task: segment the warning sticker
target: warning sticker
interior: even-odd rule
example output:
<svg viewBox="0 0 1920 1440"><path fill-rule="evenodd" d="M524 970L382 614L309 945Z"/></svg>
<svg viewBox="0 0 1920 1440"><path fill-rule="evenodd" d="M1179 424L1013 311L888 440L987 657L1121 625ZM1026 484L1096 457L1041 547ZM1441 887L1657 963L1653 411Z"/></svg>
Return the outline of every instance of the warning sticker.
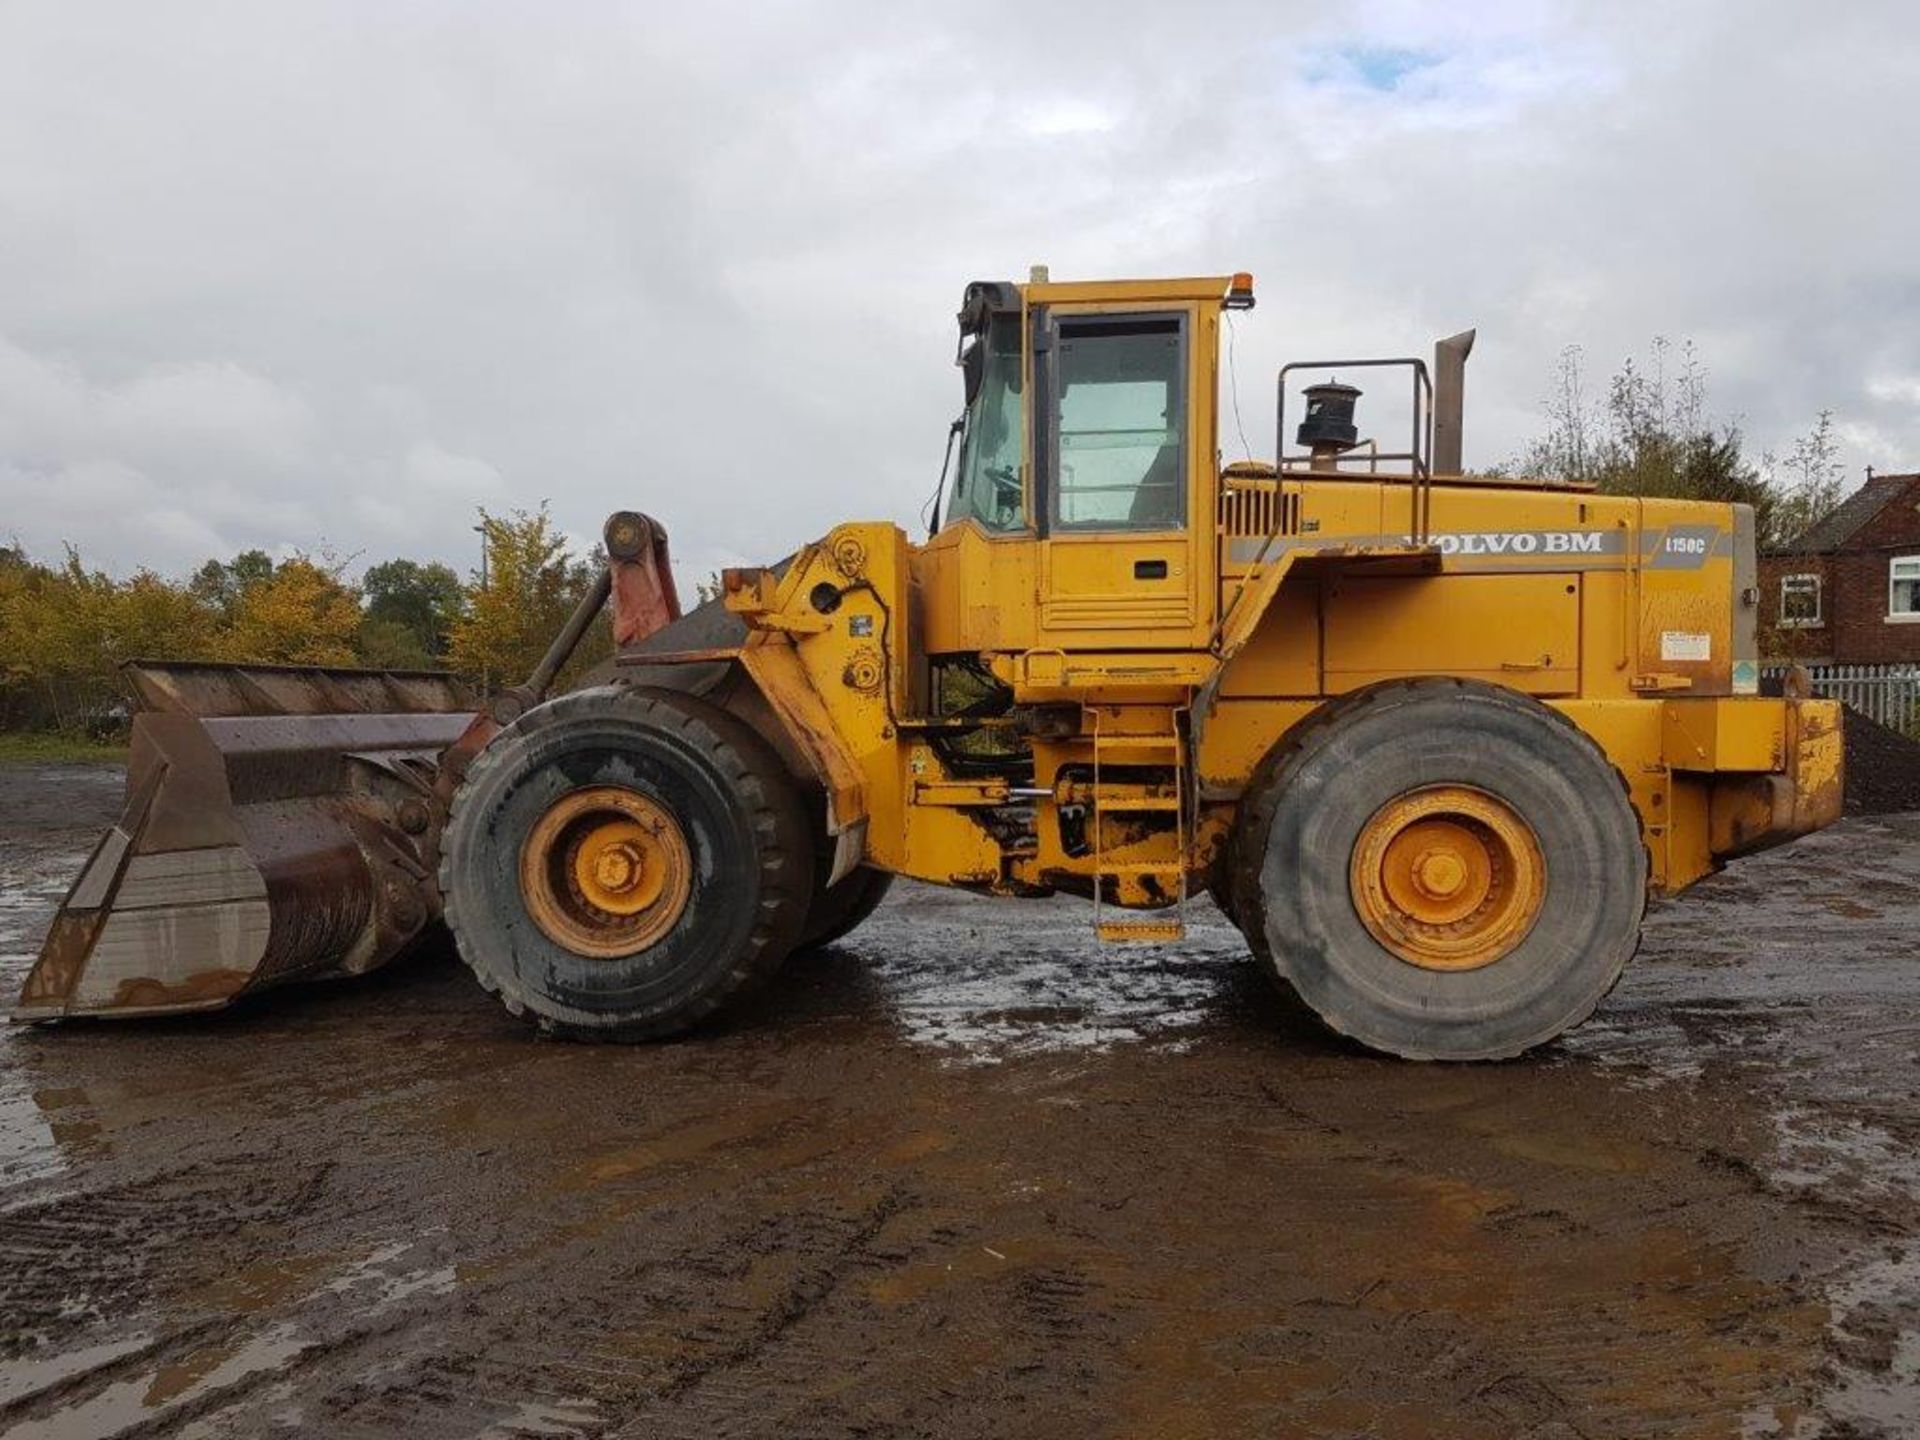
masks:
<svg viewBox="0 0 1920 1440"><path fill-rule="evenodd" d="M1663 661L1702 662L1711 660L1711 638L1708 633L1698 632L1664 631L1661 636L1661 657Z"/></svg>

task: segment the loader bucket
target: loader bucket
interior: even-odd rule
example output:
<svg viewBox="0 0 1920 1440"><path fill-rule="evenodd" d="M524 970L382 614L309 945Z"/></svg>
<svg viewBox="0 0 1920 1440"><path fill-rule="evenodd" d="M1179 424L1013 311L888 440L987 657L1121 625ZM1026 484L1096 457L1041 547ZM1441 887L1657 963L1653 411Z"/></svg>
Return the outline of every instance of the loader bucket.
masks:
<svg viewBox="0 0 1920 1440"><path fill-rule="evenodd" d="M453 678L439 673L133 662L125 670L136 699L124 813L99 841L62 905L12 1015L16 1020L149 1015L221 1008L242 995L291 981L364 973L399 955L441 912L434 867L445 806L440 759L475 720L472 702Z"/></svg>

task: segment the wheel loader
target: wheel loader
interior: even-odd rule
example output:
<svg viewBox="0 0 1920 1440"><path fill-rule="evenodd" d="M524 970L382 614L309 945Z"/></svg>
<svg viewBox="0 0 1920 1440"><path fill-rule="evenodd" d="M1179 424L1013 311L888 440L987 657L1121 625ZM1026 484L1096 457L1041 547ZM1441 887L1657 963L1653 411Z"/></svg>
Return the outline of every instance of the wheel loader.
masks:
<svg viewBox="0 0 1920 1440"><path fill-rule="evenodd" d="M1460 473L1466 331L1421 357L1291 363L1278 374L1274 460L1219 463L1218 368L1222 325L1254 304L1250 277L1057 283L1037 269L1027 283L975 282L963 292L956 357L964 395L929 537L917 543L890 522L846 522L770 567L726 570L720 597L682 616L659 523L629 511L608 520L605 571L528 681L477 702L445 675L152 662L128 667L137 706L125 808L68 893L13 1015L27 1021L209 1010L284 982L362 974L399 956L442 920L480 983L548 1035L623 1041L671 1036L707 1021L798 949L833 941L864 920L895 875L1010 898L1081 895L1100 941L1173 946L1204 891L1244 934L1256 959L1338 1033L1399 1057L1471 1061L1519 1055L1589 1016L1635 950L1645 908L1739 856L1829 824L1841 811L1840 708L1804 692L1759 696L1754 516L1746 506L1633 497ZM618 651L595 683L552 696L553 680L601 608L609 609ZM1389 418L1362 437L1361 380Z"/></svg>

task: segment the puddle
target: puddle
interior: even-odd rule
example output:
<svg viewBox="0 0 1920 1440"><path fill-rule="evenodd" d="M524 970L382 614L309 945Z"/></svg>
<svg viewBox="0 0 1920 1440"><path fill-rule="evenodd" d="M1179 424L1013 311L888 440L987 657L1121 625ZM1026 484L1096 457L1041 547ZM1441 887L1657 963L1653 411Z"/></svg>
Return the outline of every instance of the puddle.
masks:
<svg viewBox="0 0 1920 1440"><path fill-rule="evenodd" d="M89 853L94 836L74 831L69 845L3 847L6 862L0 864L0 1017L9 1009L37 955L39 945L55 909ZM62 1124L49 1122L49 1113L60 1107L39 1104L11 1054L10 1039L17 1029L0 1018L0 1188L56 1174L67 1168L62 1141L83 1143L96 1137L83 1130L84 1120L77 1120L62 1134Z"/></svg>
<svg viewBox="0 0 1920 1440"><path fill-rule="evenodd" d="M290 1318L282 1318L249 1335L225 1335L169 1357L136 1378L116 1380L45 1417L22 1421L0 1433L4 1440L69 1440L120 1435L191 1404L198 1410L209 1397L284 1367L306 1351L328 1343ZM354 1320L364 1321L418 1296L448 1295L457 1286L454 1266L395 1267L421 1241L410 1239L382 1243L324 1283L320 1279L339 1263L334 1256L296 1256L243 1268L209 1286L194 1298L215 1312L248 1315L283 1306L299 1306L321 1296L341 1295L354 1305ZM144 1351L166 1349L168 1342L144 1334L51 1355L37 1355L0 1365L0 1405L17 1403L99 1371L113 1369ZM501 1434L574 1434L567 1429L530 1430L524 1427ZM532 1418L551 1427L570 1411ZM422 1235L442 1234L445 1227L434 1227Z"/></svg>
<svg viewBox="0 0 1920 1440"><path fill-rule="evenodd" d="M522 1440L526 1437L550 1436L559 1437L580 1437L605 1422L596 1406L584 1399L567 1399L553 1402L522 1402L513 1413L490 1425L476 1435L475 1440Z"/></svg>
<svg viewBox="0 0 1920 1440"><path fill-rule="evenodd" d="M0 1362L0 1406L10 1405L30 1395L45 1391L92 1370L108 1365L149 1347L153 1343L151 1335L142 1334L66 1352L58 1355Z"/></svg>
<svg viewBox="0 0 1920 1440"><path fill-rule="evenodd" d="M1218 1016L1232 968L1246 962L1245 941L1207 905L1190 908L1188 937L1172 946L1101 947L1092 939L1092 906L1083 902L1030 903L1018 912L1006 901L974 921L966 901L906 917L884 911L848 943L872 969L882 1004L907 1042L938 1050L961 1063L988 1064L1032 1054L1100 1050L1118 1045L1154 1042L1178 1049L1189 1043L1191 1033ZM1013 932L1004 927L1017 916L1027 916Z"/></svg>
<svg viewBox="0 0 1920 1440"><path fill-rule="evenodd" d="M14 1067L7 1060L4 1049L0 1049L0 1188L54 1175L66 1168L53 1130L22 1084ZM0 1032L0 1045L4 1045L4 1032Z"/></svg>
<svg viewBox="0 0 1920 1440"><path fill-rule="evenodd" d="M1920 1407L1920 1248L1905 1245L1860 1259L1824 1284L1833 1356L1830 1382L1815 1405L1817 1416L1797 1420L1790 1428L1762 1418L1749 1424L1746 1435L1802 1440L1837 1433L1869 1435L1907 1433ZM1775 1108L1776 1153L1766 1172L1769 1181L1785 1189L1876 1220L1878 1226L1910 1217L1920 1190L1920 1158L1912 1144L1867 1118L1844 1112L1851 1075L1841 1067L1817 1071L1822 1087L1842 1093L1819 1096L1819 1103L1790 1103Z"/></svg>
<svg viewBox="0 0 1920 1440"><path fill-rule="evenodd" d="M1828 1295L1835 1312L1831 1327L1843 1353L1866 1353L1861 1363L1844 1367L1839 1384L1823 1397L1823 1407L1834 1420L1888 1426L1890 1433L1912 1423L1920 1397L1920 1249L1909 1249L1861 1268Z"/></svg>
<svg viewBox="0 0 1920 1440"><path fill-rule="evenodd" d="M114 1381L83 1401L42 1418L23 1420L4 1432L6 1440L105 1440L151 1424L160 1417L283 1367L316 1342L301 1337L290 1323L281 1323L245 1339L223 1341L197 1350L135 1379Z"/></svg>
<svg viewBox="0 0 1920 1440"><path fill-rule="evenodd" d="M453 1292L457 1283L456 1267L450 1264L396 1271L389 1268L393 1262L414 1248L418 1241L402 1240L382 1244L323 1287L325 1293L349 1295L362 1302L362 1316L374 1315L417 1295L443 1295ZM444 1226L422 1232L426 1235L444 1233Z"/></svg>

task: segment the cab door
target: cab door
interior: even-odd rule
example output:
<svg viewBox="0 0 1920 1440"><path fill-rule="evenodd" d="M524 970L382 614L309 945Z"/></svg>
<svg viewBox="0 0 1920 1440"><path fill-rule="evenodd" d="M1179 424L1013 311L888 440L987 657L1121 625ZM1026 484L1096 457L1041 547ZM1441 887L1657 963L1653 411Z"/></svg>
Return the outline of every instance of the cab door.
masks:
<svg viewBox="0 0 1920 1440"><path fill-rule="evenodd" d="M1055 305L1033 316L1035 509L1040 536L1038 645L1063 650L1189 649L1203 643L1207 617L1200 606L1211 517L1197 514L1199 456L1212 463L1211 405L1195 405L1194 396L1212 383L1211 368L1196 364L1197 307L1176 305L1143 310Z"/></svg>

